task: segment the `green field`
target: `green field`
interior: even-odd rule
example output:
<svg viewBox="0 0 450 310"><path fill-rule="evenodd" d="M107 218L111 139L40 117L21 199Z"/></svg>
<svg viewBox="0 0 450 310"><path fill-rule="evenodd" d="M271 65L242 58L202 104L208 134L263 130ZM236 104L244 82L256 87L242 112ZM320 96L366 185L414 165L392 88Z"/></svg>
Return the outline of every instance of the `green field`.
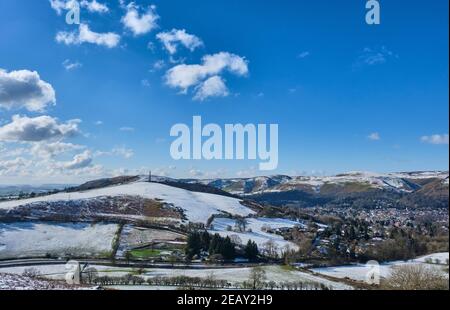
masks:
<svg viewBox="0 0 450 310"><path fill-rule="evenodd" d="M132 257L139 259L151 258L158 257L161 255L161 250L155 249L138 249L130 251Z"/></svg>

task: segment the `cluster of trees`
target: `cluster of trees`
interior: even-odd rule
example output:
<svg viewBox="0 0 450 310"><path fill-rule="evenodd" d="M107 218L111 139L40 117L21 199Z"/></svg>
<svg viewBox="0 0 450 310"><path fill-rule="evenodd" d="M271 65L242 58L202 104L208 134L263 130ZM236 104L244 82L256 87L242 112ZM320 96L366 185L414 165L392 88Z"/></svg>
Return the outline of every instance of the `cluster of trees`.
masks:
<svg viewBox="0 0 450 310"><path fill-rule="evenodd" d="M105 286L110 285L143 285L146 281L141 277L130 274L126 274L126 275L120 277L104 276L97 276L90 279L86 278L83 282L83 283L99 285Z"/></svg>
<svg viewBox="0 0 450 310"><path fill-rule="evenodd" d="M331 289L322 283L312 282L304 282L300 281L294 282L280 282L270 281L268 282L261 282L260 286L257 287L256 290L329 290ZM244 281L241 285L241 289L254 289L252 281Z"/></svg>
<svg viewBox="0 0 450 310"><path fill-rule="evenodd" d="M400 260L405 260L417 257L418 256L433 252L443 252L448 251L448 235L440 237L440 236L433 237L421 235L414 230L395 228L390 231L389 234L390 238L379 243L372 247L368 248L366 252L359 259L375 259L379 261Z"/></svg>
<svg viewBox="0 0 450 310"><path fill-rule="evenodd" d="M217 280L211 275L206 278L194 277L183 276L169 277L160 277L148 278L146 282L150 285L161 286L177 286L191 288L231 288L231 283L225 280Z"/></svg>
<svg viewBox="0 0 450 310"><path fill-rule="evenodd" d="M208 252L209 256L211 257L215 256L218 261L222 258L225 260L231 260L235 258L236 254L235 245L228 236L224 238L217 234L212 236L206 231L201 232L193 231L188 234L187 243L185 251L187 258L191 259L195 256L200 256L202 252Z"/></svg>
<svg viewBox="0 0 450 310"><path fill-rule="evenodd" d="M185 249L185 253L188 259L191 259L196 256L201 256L203 252L209 255L210 259L219 261L223 260L227 261L232 260L239 254L239 243L228 236L227 237L223 237L218 234L211 235L206 231L198 232L200 231L191 231L188 235L187 240L187 244ZM253 240L249 240L246 245L242 247L242 255L250 261L257 261L259 254L259 250L257 245Z"/></svg>

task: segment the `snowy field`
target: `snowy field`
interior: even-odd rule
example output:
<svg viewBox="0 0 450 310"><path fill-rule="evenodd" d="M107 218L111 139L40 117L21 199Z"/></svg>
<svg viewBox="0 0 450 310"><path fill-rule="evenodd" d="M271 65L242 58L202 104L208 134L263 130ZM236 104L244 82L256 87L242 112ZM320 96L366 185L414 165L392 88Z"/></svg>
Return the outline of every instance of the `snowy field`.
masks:
<svg viewBox="0 0 450 310"><path fill-rule="evenodd" d="M117 257L122 257L125 251L154 242L159 242L180 244L184 244L186 237L183 235L174 232L162 230L152 229L147 228L135 227L131 225L124 225L120 238L120 242L118 250L116 254Z"/></svg>
<svg viewBox="0 0 450 310"><path fill-rule="evenodd" d="M54 223L45 223L21 222L19 223L0 223L0 259L9 259L31 257L43 257L49 254L53 256L60 256L64 254L74 255L78 257L97 256L105 256L109 255L112 249L113 240L118 229L118 225L114 224L110 224Z"/></svg>
<svg viewBox="0 0 450 310"><path fill-rule="evenodd" d="M19 290L23 291L34 290L64 290L85 289L89 289L75 286L71 286L67 285L63 282L58 282L48 281L40 279L34 279L27 277L19 275L9 274L4 274L0 273L0 290Z"/></svg>
<svg viewBox="0 0 450 310"><path fill-rule="evenodd" d="M229 231L228 227L234 229L236 221L234 219L224 218L216 218L212 224L214 228L208 231L213 234L218 233L222 236L238 236L244 245L250 240L256 242L259 248L263 249L266 242L270 240L274 241L277 246L280 253L288 246L292 249L297 249L297 247L294 243L284 240L282 236L263 231L265 227L273 230L283 228L291 228L297 226L304 226L303 223L280 218L250 218L246 219L248 223L246 228L247 232L241 232Z"/></svg>
<svg viewBox="0 0 450 310"><path fill-rule="evenodd" d="M153 268L145 269L145 272L141 276L145 278L162 277L169 277L182 276L206 278L212 275L216 280L225 280L233 284L237 284L248 281L252 267L245 268L232 268L210 269L171 269ZM312 275L304 272L292 270L287 270L280 266L264 266L263 268L266 272L267 281L274 281L278 283L285 282L298 282L300 281L321 283L334 290L346 290L353 289L351 286L338 282L325 279L319 276ZM37 270L47 278L51 279L60 280L64 279L64 276L67 271L64 265L49 265L47 266L34 266L33 268ZM93 265L94 268L97 269L99 276L107 275L113 277L119 277L124 275L133 271L133 268L112 267ZM31 267L11 267L7 268L0 268L0 273L22 274L24 270ZM128 286L123 289L130 289ZM140 287L144 289L147 286ZM137 289L141 288L135 287Z"/></svg>
<svg viewBox="0 0 450 310"><path fill-rule="evenodd" d="M19 206L41 201L48 201L61 202L73 200L90 199L107 196L138 196L150 199L158 199L171 204L184 210L189 221L206 223L207 219L213 214L222 213L222 211L235 215L243 216L247 216L254 213L253 211L241 204L239 199L205 193L193 192L157 183L139 182L129 184L109 187L81 192L62 193L29 199L0 202L0 209L10 209Z"/></svg>
<svg viewBox="0 0 450 310"><path fill-rule="evenodd" d="M338 278L348 278L359 281L365 281L366 276L371 269L372 268L363 264L354 264L356 265L342 266L332 267L318 268L310 269L317 273ZM441 264L445 264L449 257L449 252L446 253L437 253L417 258L412 260L406 261L396 261L385 263L380 265L380 276L385 278L389 276L394 266L397 266L413 264L425 264L428 266L442 270L443 265L431 264L424 263L430 259L435 263L437 258Z"/></svg>
<svg viewBox="0 0 450 310"><path fill-rule="evenodd" d="M231 283L241 283L249 279L252 268L230 268L222 269L196 270L192 269L188 270L179 269L175 270L171 269L149 269L145 275L149 277L157 277L155 276L167 277L181 275L192 277L196 277L205 278L211 275L216 279L221 280L225 280ZM262 268L266 271L266 281L274 281L278 283L283 282L292 282L305 281L321 283L335 290L341 290L352 289L352 287L338 282L329 281L329 280L303 272L297 271L286 270L279 266L266 266Z"/></svg>

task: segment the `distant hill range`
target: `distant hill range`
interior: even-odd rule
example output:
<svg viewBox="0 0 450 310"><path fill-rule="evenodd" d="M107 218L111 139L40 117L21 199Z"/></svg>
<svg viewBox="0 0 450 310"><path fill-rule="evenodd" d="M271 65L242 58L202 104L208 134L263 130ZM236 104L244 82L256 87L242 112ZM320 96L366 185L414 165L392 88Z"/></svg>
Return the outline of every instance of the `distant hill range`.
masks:
<svg viewBox="0 0 450 310"><path fill-rule="evenodd" d="M366 172L352 172L331 176L291 176L281 175L246 178L196 180L192 179L179 180L188 183L198 183L216 188L234 195L241 196L261 202L269 203L273 205L286 205L304 207L323 206L344 207L348 206L369 208L376 207L429 207L448 208L449 202L449 171L417 171L415 172L406 172L382 174Z"/></svg>
<svg viewBox="0 0 450 310"><path fill-rule="evenodd" d="M36 193L36 194L40 193L44 193L55 190L62 190L69 187L74 186L69 184L45 184L41 185L0 185L0 196L6 195L17 196L15 195L25 194Z"/></svg>
<svg viewBox="0 0 450 310"><path fill-rule="evenodd" d="M415 172L406 172L381 174L368 172L352 172L330 176L289 176L285 175L265 176L246 178L188 179L179 179L157 176L152 176L152 183L159 183L172 187L194 192L205 193L241 199L251 203L251 201L276 206L313 207L340 207L383 208L387 207L404 208L449 208L449 171L417 171ZM90 191L115 186L144 182L148 182L148 176L120 176L91 181L78 186L58 185L49 185L36 187L30 186L16 186L0 187L0 193L16 194L33 192L38 193L43 193L47 191L61 191L71 193Z"/></svg>

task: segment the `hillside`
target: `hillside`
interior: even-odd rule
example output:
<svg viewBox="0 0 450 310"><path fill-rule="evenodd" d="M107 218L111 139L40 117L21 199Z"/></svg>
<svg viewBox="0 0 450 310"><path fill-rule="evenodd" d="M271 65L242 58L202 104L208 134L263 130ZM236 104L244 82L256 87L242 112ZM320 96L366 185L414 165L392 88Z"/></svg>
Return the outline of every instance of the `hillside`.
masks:
<svg viewBox="0 0 450 310"><path fill-rule="evenodd" d="M448 172L440 171L423 172L406 172L382 174L366 172L353 172L331 176L266 176L250 178L230 179L198 180L197 182L214 187L250 199L275 205L295 205L303 207L309 207L317 205L376 207L448 207L448 200L449 194L448 189Z"/></svg>
<svg viewBox="0 0 450 310"><path fill-rule="evenodd" d="M244 206L241 199L200 192L195 192L158 183L150 183L142 181L135 181L127 184L116 185L83 191L60 192L56 194L27 199L6 201L0 203L0 215L6 216L16 214L22 218L43 217L47 213L63 216L84 218L93 216L131 218L144 220L150 217L178 219L183 218L189 221L205 223L212 214L223 213L246 216L255 212Z"/></svg>

